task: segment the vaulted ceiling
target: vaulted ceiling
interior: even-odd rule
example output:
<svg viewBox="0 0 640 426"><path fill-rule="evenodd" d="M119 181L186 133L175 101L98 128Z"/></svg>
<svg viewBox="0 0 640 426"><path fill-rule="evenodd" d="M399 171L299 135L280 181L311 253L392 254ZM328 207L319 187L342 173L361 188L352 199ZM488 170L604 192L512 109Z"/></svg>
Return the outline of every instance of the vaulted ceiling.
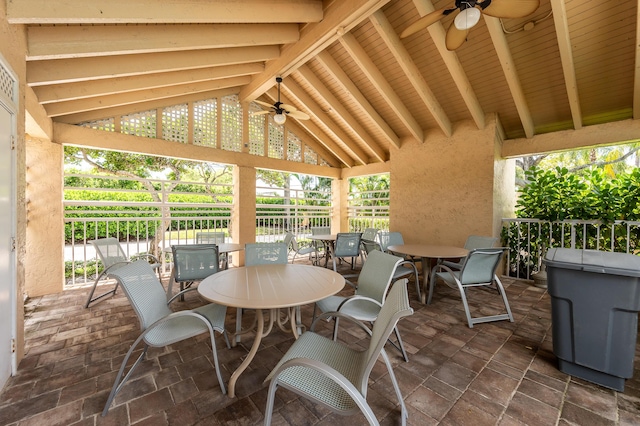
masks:
<svg viewBox="0 0 640 426"><path fill-rule="evenodd" d="M453 135L458 121L470 120L483 129L487 113L497 113L507 139L530 138L540 134L635 118L640 114L637 26L639 13L637 0L594 1L574 0L542 0L536 12L522 19L499 19L484 15L460 48L452 52L445 48L445 34L454 19L450 16L402 40L398 34L425 14L454 4L453 0L229 0L217 1L195 0L82 0L7 0L7 16L10 23L27 25L27 82L52 120L73 124L235 93L244 104L256 99L272 102L276 99L275 76L283 76L282 99L312 117L296 124L327 151L335 164L345 167L387 161L390 151L410 141L423 142L433 134Z"/></svg>

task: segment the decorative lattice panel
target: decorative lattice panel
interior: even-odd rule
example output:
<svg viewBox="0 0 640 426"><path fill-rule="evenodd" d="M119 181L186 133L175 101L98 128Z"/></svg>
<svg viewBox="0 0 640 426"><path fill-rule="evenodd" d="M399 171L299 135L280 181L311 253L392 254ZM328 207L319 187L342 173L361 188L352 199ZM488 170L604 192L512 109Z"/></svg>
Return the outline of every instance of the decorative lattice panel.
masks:
<svg viewBox="0 0 640 426"><path fill-rule="evenodd" d="M82 123L81 122L80 126L95 129L97 130L110 131L112 132L115 131L115 123L113 118L108 118L110 119L99 120Z"/></svg>
<svg viewBox="0 0 640 426"><path fill-rule="evenodd" d="M317 165L318 163L318 156L316 152L311 148L309 146L305 146L304 153L304 163L307 164Z"/></svg>
<svg viewBox="0 0 640 426"><path fill-rule="evenodd" d="M8 99L15 104L17 104L17 94L16 81L5 67L0 64L0 92Z"/></svg>
<svg viewBox="0 0 640 426"><path fill-rule="evenodd" d="M320 164L321 166L330 167L330 164L328 162L321 158L320 160Z"/></svg>
<svg viewBox="0 0 640 426"><path fill-rule="evenodd" d="M188 111L188 104L182 104L164 108L162 109L162 139L164 140L184 143L188 143L188 130L189 126Z"/></svg>
<svg viewBox="0 0 640 426"><path fill-rule="evenodd" d="M297 162L302 162L302 143L300 139L293 132L289 131L287 133L287 160Z"/></svg>
<svg viewBox="0 0 640 426"><path fill-rule="evenodd" d="M256 102L251 102L249 109L249 118L248 122L249 128L249 154L264 156L265 126L266 115L252 115L252 113L263 111L263 109Z"/></svg>
<svg viewBox="0 0 640 426"><path fill-rule="evenodd" d="M284 125L279 125L273 121L273 117L269 116L269 122L268 145L268 157L273 158L280 159L284 159Z"/></svg>
<svg viewBox="0 0 640 426"><path fill-rule="evenodd" d="M142 137L156 138L156 110L150 110L127 115L121 117L121 133L134 135Z"/></svg>
<svg viewBox="0 0 640 426"><path fill-rule="evenodd" d="M237 95L229 95L231 96L226 96L221 99L222 103L221 107L222 125L221 131L222 141L221 140L222 149L230 151L240 152L242 145L242 108Z"/></svg>
<svg viewBox="0 0 640 426"><path fill-rule="evenodd" d="M194 102L193 112L194 128L194 144L199 145L213 147L217 147L217 100L215 99Z"/></svg>

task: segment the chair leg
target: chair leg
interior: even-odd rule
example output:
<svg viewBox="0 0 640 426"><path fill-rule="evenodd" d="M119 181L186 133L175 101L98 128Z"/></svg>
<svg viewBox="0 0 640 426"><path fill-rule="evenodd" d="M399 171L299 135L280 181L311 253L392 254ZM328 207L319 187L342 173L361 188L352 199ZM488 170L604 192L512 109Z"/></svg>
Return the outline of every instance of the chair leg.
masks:
<svg viewBox="0 0 640 426"><path fill-rule="evenodd" d="M505 290L501 282L497 276L498 275L494 275L494 280L502 297L508 316L510 322L514 322L514 320L506 294Z"/></svg>
<svg viewBox="0 0 640 426"><path fill-rule="evenodd" d="M217 354L217 346L215 340L215 335L214 331L210 327L210 335L214 365L219 383L219 385L223 394L227 394L224 382L222 378ZM226 334L224 334L225 338L226 340ZM228 345L228 339L227 342Z"/></svg>
<svg viewBox="0 0 640 426"><path fill-rule="evenodd" d="M234 339L234 345L241 342L242 320L242 314L243 312L242 308L237 308L236 317L236 331L233 341Z"/></svg>
<svg viewBox="0 0 640 426"><path fill-rule="evenodd" d="M85 304L85 308L88 308L91 303L111 294L115 295L119 284L117 280L114 288L94 298L93 296L98 284L102 277L107 275L103 271L96 279L92 288L88 296L87 300Z"/></svg>
<svg viewBox="0 0 640 426"><path fill-rule="evenodd" d="M405 361L405 362L409 362L408 357L401 338L397 325L394 329L398 343L400 351Z"/></svg>
<svg viewBox="0 0 640 426"><path fill-rule="evenodd" d="M265 412L264 426L269 426L271 425L274 403L275 393L277 389L277 379L274 378L271 382L269 387L268 394L267 402Z"/></svg>
<svg viewBox="0 0 640 426"><path fill-rule="evenodd" d="M113 400L117 394L130 377L133 372L138 365L144 358L148 349L148 345L145 344L144 350L131 367L123 379L121 380L124 370L128 361L134 350L145 335L143 334L133 343L126 355L122 363L107 401L101 415L103 418L107 413Z"/></svg>
<svg viewBox="0 0 640 426"><path fill-rule="evenodd" d="M408 417L408 412L401 392L391 364L387 354L384 349L380 352L386 365L397 397L401 408L401 417L402 415L401 423L403 426L406 425L406 420Z"/></svg>

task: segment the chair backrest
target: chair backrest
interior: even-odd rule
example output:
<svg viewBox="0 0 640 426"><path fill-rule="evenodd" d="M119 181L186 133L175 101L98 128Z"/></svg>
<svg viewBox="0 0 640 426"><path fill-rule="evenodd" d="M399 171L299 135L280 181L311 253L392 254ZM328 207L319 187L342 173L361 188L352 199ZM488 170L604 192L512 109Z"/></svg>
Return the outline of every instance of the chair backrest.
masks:
<svg viewBox="0 0 640 426"><path fill-rule="evenodd" d="M287 246L287 250L292 244L294 240L295 242L295 235L292 233L291 232L287 232L285 235L283 243Z"/></svg>
<svg viewBox="0 0 640 426"><path fill-rule="evenodd" d="M378 235L380 242L383 251L387 251L388 246L393 245L404 245L404 241L401 232L379 232Z"/></svg>
<svg viewBox="0 0 640 426"><path fill-rule="evenodd" d="M312 227L311 230L311 234L314 235L330 235L331 233L331 228L329 227Z"/></svg>
<svg viewBox="0 0 640 426"><path fill-rule="evenodd" d="M175 282L198 281L218 272L219 268L219 256L217 244L195 244L193 245L172 245L172 249L174 265L172 270Z"/></svg>
<svg viewBox="0 0 640 426"><path fill-rule="evenodd" d="M225 243L225 239L226 237L224 232L196 232L195 237L195 244L221 244Z"/></svg>
<svg viewBox="0 0 640 426"><path fill-rule="evenodd" d="M373 251L382 251L382 249L380 245L377 241L371 240L362 239L361 243L364 250L367 255L367 256Z"/></svg>
<svg viewBox="0 0 640 426"><path fill-rule="evenodd" d="M407 286L407 279L403 279L395 282L390 291L383 305L373 326L370 342L365 358L366 362L360 377L360 390L366 392L369 375L379 356L387 340L400 318L413 314L413 309L410 307Z"/></svg>
<svg viewBox="0 0 640 426"><path fill-rule="evenodd" d="M266 264L288 264L288 247L283 243L249 243L245 245L245 265L248 266Z"/></svg>
<svg viewBox="0 0 640 426"><path fill-rule="evenodd" d="M484 236L470 235L467 239L465 243L464 248L468 250L472 250L482 248L489 248L494 247L499 238Z"/></svg>
<svg viewBox="0 0 640 426"><path fill-rule="evenodd" d="M143 330L160 319L172 313L171 309L167 305L167 295L155 272L150 264L143 260L138 260L115 270L110 275L118 281L135 312L139 319L141 328Z"/></svg>
<svg viewBox="0 0 640 426"><path fill-rule="evenodd" d="M361 236L362 240L376 241L377 233L378 235L378 230L375 228L365 228Z"/></svg>
<svg viewBox="0 0 640 426"><path fill-rule="evenodd" d="M359 256L360 252L361 233L338 233L335 243L334 250L334 255L337 257L352 257Z"/></svg>
<svg viewBox="0 0 640 426"><path fill-rule="evenodd" d="M357 281L356 295L368 297L383 303L395 271L399 263L403 261L403 258L376 250L370 253L363 265Z"/></svg>
<svg viewBox="0 0 640 426"><path fill-rule="evenodd" d="M459 280L462 285L467 285L483 283L489 283L492 281L502 256L506 248L502 247L496 248L483 248L470 251L465 260L464 265L459 274Z"/></svg>
<svg viewBox="0 0 640 426"><path fill-rule="evenodd" d="M116 238L103 238L95 240L89 242L95 247L98 256L103 264L105 269L108 268L117 263L127 263L129 260L120 243Z"/></svg>

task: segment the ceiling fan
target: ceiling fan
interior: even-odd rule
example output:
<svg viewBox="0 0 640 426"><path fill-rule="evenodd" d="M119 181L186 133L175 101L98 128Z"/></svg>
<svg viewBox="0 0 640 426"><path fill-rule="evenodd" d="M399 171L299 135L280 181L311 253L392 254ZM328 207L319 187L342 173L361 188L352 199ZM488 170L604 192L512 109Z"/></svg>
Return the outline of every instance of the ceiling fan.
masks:
<svg viewBox="0 0 640 426"><path fill-rule="evenodd" d="M298 111L297 108L291 105L280 102L280 85L283 80L281 76L276 77L278 97L276 103L270 104L259 100L255 100L256 103L268 107L270 110L255 112L251 115L261 115L275 112L273 118L276 123L281 125L285 123L287 115L300 120L307 120L311 117L302 111Z"/></svg>
<svg viewBox="0 0 640 426"><path fill-rule="evenodd" d="M455 0L455 7L439 9L426 15L406 28L400 35L401 39L407 37L433 24L442 18L451 14L455 17L453 23L449 28L446 35L446 46L448 50L455 50L463 44L467 37L469 30L479 22L482 13L497 18L519 18L524 17L534 12L540 6L540 0L485 0L481 1L473 0Z"/></svg>

